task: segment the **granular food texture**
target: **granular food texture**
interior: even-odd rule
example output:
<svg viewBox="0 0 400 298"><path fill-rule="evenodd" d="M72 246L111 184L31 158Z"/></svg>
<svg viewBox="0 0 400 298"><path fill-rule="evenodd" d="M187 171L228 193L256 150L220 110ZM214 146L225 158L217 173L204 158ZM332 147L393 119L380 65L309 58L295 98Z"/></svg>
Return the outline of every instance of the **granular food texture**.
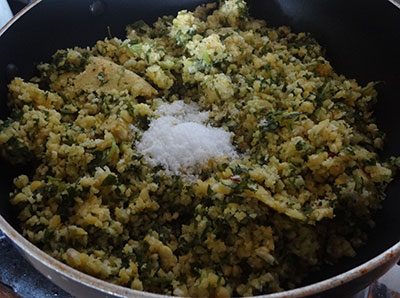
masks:
<svg viewBox="0 0 400 298"><path fill-rule="evenodd" d="M10 200L19 213L20 230L25 237L50 255L79 270L104 280L134 289L170 295L208 297L250 296L281 291L299 286L307 275L323 265L354 256L358 248L366 242L368 232L374 224L371 214L381 206L385 187L394 174L396 159L380 160L376 154L383 144L383 135L374 123L372 107L377 98L373 82L364 86L335 72L318 43L308 33L294 33L288 27L270 28L264 21L251 18L243 0L227 0L198 7L195 11L181 11L174 17L166 15L150 26L141 21L128 26L126 40L112 38L98 41L92 48L76 48L56 51L51 62L39 65L40 76L27 81L17 77L8 85L12 116L0 123L0 152L11 163L33 165L32 174L16 176Z"/></svg>

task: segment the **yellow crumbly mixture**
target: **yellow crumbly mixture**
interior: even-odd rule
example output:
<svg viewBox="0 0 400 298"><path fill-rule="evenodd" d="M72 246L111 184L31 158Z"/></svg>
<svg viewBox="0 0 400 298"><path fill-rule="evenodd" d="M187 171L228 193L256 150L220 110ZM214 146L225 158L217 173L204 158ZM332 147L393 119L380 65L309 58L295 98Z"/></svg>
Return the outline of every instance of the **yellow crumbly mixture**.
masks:
<svg viewBox="0 0 400 298"><path fill-rule="evenodd" d="M33 164L33 174L16 176L10 202L19 209L19 218L23 235L52 256L79 270L107 281L135 289L172 295L225 297L255 295L280 291L298 286L305 276L322 265L353 256L366 239L366 233L373 225L370 214L380 206L385 186L392 178L394 167L379 161L376 151L382 147L382 136L372 118L372 105L377 98L373 83L363 86L336 73L323 55L322 47L307 33L293 33L288 27L268 28L264 21L250 18L243 0L227 0L219 5L211 4L198 7L194 12L182 11L175 17L162 17L151 27L140 21L128 27L127 40L112 38L97 42L92 48L60 50L54 54L52 63L39 65L40 76L28 82L16 77L9 86L12 117L0 123L0 151L11 163ZM161 166L151 167L135 146L147 128L158 105L177 100L197 104L202 111L209 111L209 124L233 133L232 143L241 158L211 160L199 169L197 182L188 182L180 176L167 176Z"/></svg>

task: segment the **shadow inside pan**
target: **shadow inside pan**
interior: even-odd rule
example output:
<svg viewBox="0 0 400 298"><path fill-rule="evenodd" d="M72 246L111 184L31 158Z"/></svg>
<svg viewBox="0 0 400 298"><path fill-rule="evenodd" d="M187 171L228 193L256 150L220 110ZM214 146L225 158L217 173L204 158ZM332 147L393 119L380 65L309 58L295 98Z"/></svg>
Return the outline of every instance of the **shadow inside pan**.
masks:
<svg viewBox="0 0 400 298"><path fill-rule="evenodd" d="M311 32L326 49L328 58L337 72L356 79L362 84L372 81L383 81L379 88L379 101L376 107L377 125L387 134L385 151L381 154L383 158L391 155L400 156L400 142L398 136L400 129L400 120L398 116L400 105L398 86L400 82L398 51L400 44L400 11L387 1L346 0L310 0L306 1L292 0L273 0L267 1L249 0L251 14L256 17L266 19L268 24L273 26L288 25L296 32L305 31ZM3 34L0 39L2 46L0 58L0 116L3 120L7 116L6 99L6 84L12 76L19 75L28 80L35 72L35 65L42 61L48 61L56 49L76 46L89 46L108 35L110 30L113 36L124 38L125 25L141 19L151 24L159 15L173 14L182 9L191 9L204 1L185 0L163 1L132 1L128 0L112 1L77 1L47 0L39 4ZM393 232L400 226L400 201L397 196L400 192L400 182L397 178L388 188L384 208L376 214L376 227L371 233L368 244L360 250L356 258L346 259L334 266L327 266L318 274L311 276L307 283L311 283L331 277L363 263L382 252L400 240L400 233ZM13 167L1 160L0 185L0 212L13 226L17 228L15 212L8 202L8 194L11 190L13 178L27 169L19 167ZM95 3L104 7L95 13L89 8ZM16 66L10 68L10 63Z"/></svg>

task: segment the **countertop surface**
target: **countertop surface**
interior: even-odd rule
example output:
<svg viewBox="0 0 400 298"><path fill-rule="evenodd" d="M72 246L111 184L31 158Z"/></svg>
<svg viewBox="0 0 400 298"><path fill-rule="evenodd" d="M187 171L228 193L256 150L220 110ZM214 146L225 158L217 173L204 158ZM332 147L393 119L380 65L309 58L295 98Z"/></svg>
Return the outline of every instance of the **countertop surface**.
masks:
<svg viewBox="0 0 400 298"><path fill-rule="evenodd" d="M62 298L69 298L73 297L55 285L40 273L23 258L18 251L4 235L0 232L0 297L11 298L19 297L24 298L51 298L55 297Z"/></svg>

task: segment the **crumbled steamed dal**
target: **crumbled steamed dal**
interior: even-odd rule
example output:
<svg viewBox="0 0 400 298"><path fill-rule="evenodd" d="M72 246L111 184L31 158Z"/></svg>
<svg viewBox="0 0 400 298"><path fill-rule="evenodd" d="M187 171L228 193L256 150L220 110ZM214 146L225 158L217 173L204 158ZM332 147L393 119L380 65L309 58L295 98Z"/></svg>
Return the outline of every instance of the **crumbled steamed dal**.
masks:
<svg viewBox="0 0 400 298"><path fill-rule="evenodd" d="M2 155L13 163L30 163L36 166L33 176L21 175L14 180L15 189L11 195L11 203L17 207L23 235L52 256L77 269L110 282L135 289L172 295L225 297L258 295L296 287L309 272L317 270L320 265L353 256L366 239L366 231L373 226L370 214L380 206L385 186L391 179L393 169L389 164L379 162L376 151L382 147L382 136L371 116L376 94L373 82L364 86L335 73L317 42L307 33L293 33L288 27L270 28L262 21L249 18L245 2L239 0L226 0L217 9L215 3L199 7L194 12L182 11L175 17L161 17L152 28L140 21L130 26L125 41L115 38L99 41L90 49L57 50L51 63L39 65L41 76L28 82L16 77L9 86L13 117L1 122L0 141ZM161 166L152 166L135 148L151 121L159 116L154 112L161 103L171 103L179 100L196 104L209 115L208 124L233 133L232 143L241 158L224 158L209 160L207 164L199 165L198 180L194 184L178 175L168 176Z"/></svg>

